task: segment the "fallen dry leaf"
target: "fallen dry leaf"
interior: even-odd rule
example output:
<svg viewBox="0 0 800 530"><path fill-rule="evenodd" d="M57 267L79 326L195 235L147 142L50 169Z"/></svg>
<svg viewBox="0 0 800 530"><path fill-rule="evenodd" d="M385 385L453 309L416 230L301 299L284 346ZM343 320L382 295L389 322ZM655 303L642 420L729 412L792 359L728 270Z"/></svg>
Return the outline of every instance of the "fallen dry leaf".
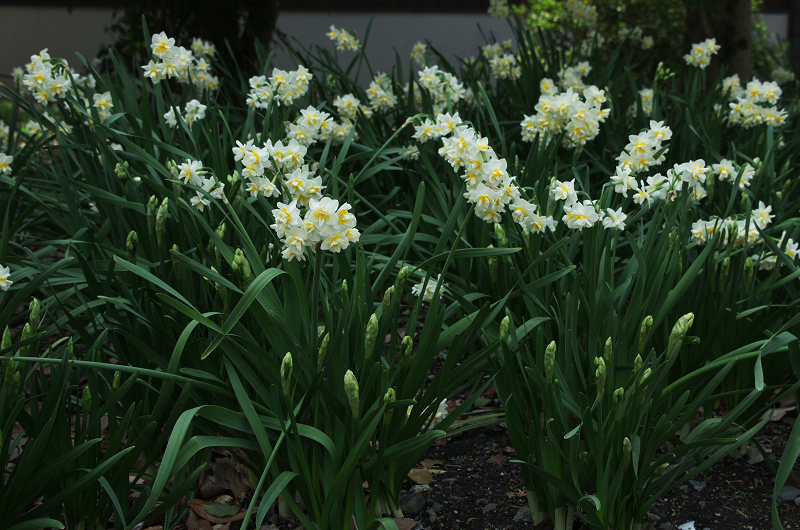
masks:
<svg viewBox="0 0 800 530"><path fill-rule="evenodd" d="M501 453L487 459L489 461L487 462L500 464L506 461L506 457Z"/></svg>
<svg viewBox="0 0 800 530"><path fill-rule="evenodd" d="M750 444L744 456L744 459L748 464L753 465L764 461L764 457L755 444Z"/></svg>
<svg viewBox="0 0 800 530"><path fill-rule="evenodd" d="M413 481L418 484L427 485L433 482L433 479L429 470L423 467L423 468L412 469L407 476Z"/></svg>
<svg viewBox="0 0 800 530"><path fill-rule="evenodd" d="M443 461L435 459L425 459L420 462L420 465L426 468L430 468L444 463Z"/></svg>
<svg viewBox="0 0 800 530"><path fill-rule="evenodd" d="M213 530L210 522L198 516L196 512L190 509L186 523L187 530Z"/></svg>
<svg viewBox="0 0 800 530"><path fill-rule="evenodd" d="M525 490L518 490L520 491L512 492L506 492L506 496L509 498L519 497L523 497L527 496Z"/></svg>

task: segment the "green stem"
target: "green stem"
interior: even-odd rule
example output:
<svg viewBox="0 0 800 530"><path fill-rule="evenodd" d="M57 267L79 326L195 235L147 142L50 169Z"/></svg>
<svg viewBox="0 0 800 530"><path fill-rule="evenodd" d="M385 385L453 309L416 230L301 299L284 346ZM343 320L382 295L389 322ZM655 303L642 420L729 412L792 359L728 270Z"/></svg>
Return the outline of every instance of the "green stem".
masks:
<svg viewBox="0 0 800 530"><path fill-rule="evenodd" d="M543 522L546 514L540 510L539 505L538 495L535 491L527 490L527 497L531 515L534 527Z"/></svg>
<svg viewBox="0 0 800 530"><path fill-rule="evenodd" d="M316 249L314 264L314 275L312 287L311 304L311 336L313 339L312 350L317 350L319 343L318 320L319 287L321 279L321 272L323 257L322 251L318 245Z"/></svg>

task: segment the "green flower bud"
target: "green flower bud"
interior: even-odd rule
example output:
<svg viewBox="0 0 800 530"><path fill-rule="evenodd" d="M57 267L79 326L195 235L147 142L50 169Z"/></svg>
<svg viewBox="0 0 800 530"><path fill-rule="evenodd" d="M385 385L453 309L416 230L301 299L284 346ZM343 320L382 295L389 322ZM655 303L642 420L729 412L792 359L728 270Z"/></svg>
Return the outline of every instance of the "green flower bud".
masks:
<svg viewBox="0 0 800 530"><path fill-rule="evenodd" d="M400 271L395 282L396 292L402 295L405 281L408 276L409 272L408 266L404 266Z"/></svg>
<svg viewBox="0 0 800 530"><path fill-rule="evenodd" d="M169 171L171 180L178 180L180 175L180 171L178 169L177 164L175 160L171 160L167 162L166 166Z"/></svg>
<svg viewBox="0 0 800 530"><path fill-rule="evenodd" d="M342 280L341 293L341 297L344 305L347 306L349 305L349 298L348 285L346 280Z"/></svg>
<svg viewBox="0 0 800 530"><path fill-rule="evenodd" d="M87 415L91 408L92 404L92 396L88 386L84 388L81 399L81 405L83 416Z"/></svg>
<svg viewBox="0 0 800 530"><path fill-rule="evenodd" d="M11 378L10 383L7 388L7 404L9 409L13 407L17 400L20 395L22 374L19 372L15 372Z"/></svg>
<svg viewBox="0 0 800 530"><path fill-rule="evenodd" d="M500 248L504 248L508 247L507 237L504 229L500 223L494 223L494 229L495 235L497 239L498 245Z"/></svg>
<svg viewBox="0 0 800 530"><path fill-rule="evenodd" d="M181 279L181 262L175 258L175 254L180 252L179 248L177 244L173 244L171 251L172 258L171 259L171 263L174 275L177 279Z"/></svg>
<svg viewBox="0 0 800 530"><path fill-rule="evenodd" d="M632 450L632 445L629 438L626 436L623 440L623 465L626 470L629 465L631 460Z"/></svg>
<svg viewBox="0 0 800 530"><path fill-rule="evenodd" d="M370 317L366 328L365 339L365 360L369 360L372 356L378 332L378 320L376 315L374 312Z"/></svg>
<svg viewBox="0 0 800 530"><path fill-rule="evenodd" d="M330 337L330 335L326 333L322 339L321 344L319 348L317 365L318 371L321 371L324 364L325 359L327 352L328 345Z"/></svg>
<svg viewBox="0 0 800 530"><path fill-rule="evenodd" d="M353 418L356 419L359 417L359 389L358 382L351 370L348 370L344 377L345 392L350 406Z"/></svg>
<svg viewBox="0 0 800 530"><path fill-rule="evenodd" d="M266 262L268 251L268 247L265 245L263 245L261 250L259 254L259 259L260 257L261 264L265 264Z"/></svg>
<svg viewBox="0 0 800 530"><path fill-rule="evenodd" d="M288 397L290 388L291 381L292 367L293 367L292 356L290 352L287 352L283 359L280 370L281 376L281 380L282 388L284 396Z"/></svg>
<svg viewBox="0 0 800 530"><path fill-rule="evenodd" d="M501 321L500 328L499 337L502 343L507 343L509 334L509 324L510 320L507 314Z"/></svg>
<svg viewBox="0 0 800 530"><path fill-rule="evenodd" d="M156 216L156 235L158 244L162 244L164 235L166 231L166 223L169 213L169 201L168 197L165 197L158 209Z"/></svg>
<svg viewBox="0 0 800 530"><path fill-rule="evenodd" d="M244 255L242 249L236 249L234 259L232 265L234 272L239 280L240 284L245 291L247 290L254 280L251 268L247 259Z"/></svg>
<svg viewBox="0 0 800 530"><path fill-rule="evenodd" d="M385 292L382 302L382 315L386 315L388 312L390 307L392 296L395 291L395 285L391 285Z"/></svg>
<svg viewBox="0 0 800 530"><path fill-rule="evenodd" d="M67 357L72 359L74 350L72 338L71 336L68 340L66 348Z"/></svg>
<svg viewBox="0 0 800 530"><path fill-rule="evenodd" d="M735 223L729 226L726 254L729 256L737 239L738 229L738 224Z"/></svg>
<svg viewBox="0 0 800 530"><path fill-rule="evenodd" d="M693 323L694 317L693 313L690 312L680 318L674 326L670 334L668 342L667 358L671 358L675 350L676 346L679 348Z"/></svg>
<svg viewBox="0 0 800 530"><path fill-rule="evenodd" d="M29 322L31 326L31 330L35 333L38 329L41 321L41 306L39 301L34 297L30 305L30 311Z"/></svg>
<svg viewBox="0 0 800 530"><path fill-rule="evenodd" d="M491 280L495 283L498 279L499 273L499 260L498 256L489 256L487 259L490 276ZM495 247L490 244L487 248L491 249Z"/></svg>
<svg viewBox="0 0 800 530"><path fill-rule="evenodd" d="M595 358L596 371L595 373L597 385L597 398L598 400L602 398L606 376L606 367L604 359L600 357Z"/></svg>
<svg viewBox="0 0 800 530"><path fill-rule="evenodd" d="M555 361L556 345L555 341L551 341L551 342L546 348L544 358L544 366L546 379L548 383L553 383L553 377Z"/></svg>
<svg viewBox="0 0 800 530"><path fill-rule="evenodd" d="M31 330L30 323L26 323L22 330L21 337L21 341L29 340L33 334ZM20 356L25 357L29 354L30 346L22 346L20 349Z"/></svg>
<svg viewBox="0 0 800 530"><path fill-rule="evenodd" d="M643 362L642 358L640 354L637 354L636 358L634 360L634 366L633 371L634 373L638 373L641 369L643 364Z"/></svg>
<svg viewBox="0 0 800 530"><path fill-rule="evenodd" d="M713 288L716 275L717 268L718 266L718 262L719 252L715 251L712 257L709 261L708 268L708 273L709 285Z"/></svg>
<svg viewBox="0 0 800 530"><path fill-rule="evenodd" d="M4 362L3 365L4 377L6 386L10 387L13 383L14 376L16 372L16 363L13 358Z"/></svg>
<svg viewBox="0 0 800 530"><path fill-rule="evenodd" d="M384 402L388 404L392 403L396 401L396 392L393 388L389 388L384 397ZM384 417L384 421L388 423L391 419L394 410L386 410Z"/></svg>
<svg viewBox="0 0 800 530"><path fill-rule="evenodd" d="M120 388L121 384L121 372L119 371L115 371L112 381L112 391L115 392Z"/></svg>
<svg viewBox="0 0 800 530"><path fill-rule="evenodd" d="M648 339L650 330L653 324L653 316L648 316L644 318L640 327L639 344L639 353L644 352L645 347ZM639 360L641 364L641 357L639 357Z"/></svg>
<svg viewBox="0 0 800 530"><path fill-rule="evenodd" d="M711 172L706 178L705 185L706 192L709 202L713 201L716 180L715 173Z"/></svg>
<svg viewBox="0 0 800 530"><path fill-rule="evenodd" d="M156 212L158 204L156 196L151 196L148 202L147 210L148 232L152 235L154 231L155 227L156 219Z"/></svg>
<svg viewBox="0 0 800 530"><path fill-rule="evenodd" d="M9 349L12 345L12 343L9 326L7 325L4 331L2 336L2 340L0 343L0 350L4 351ZM5 354L7 355L11 353L6 351Z"/></svg>
<svg viewBox="0 0 800 530"><path fill-rule="evenodd" d="M127 256L129 263L136 264L138 244L138 236L136 231L132 231L128 234L126 242Z"/></svg>
<svg viewBox="0 0 800 530"><path fill-rule="evenodd" d="M669 468L669 464L670 463L666 462L656 467L654 471L654 475L660 475L668 466Z"/></svg>
<svg viewBox="0 0 800 530"><path fill-rule="evenodd" d="M403 337L401 344L401 362L404 367L407 366L413 352L413 339L409 334Z"/></svg>
<svg viewBox="0 0 800 530"><path fill-rule="evenodd" d="M606 342L604 348L604 352L603 359L605 360L606 364L610 363L613 351L612 339L609 337Z"/></svg>
<svg viewBox="0 0 800 530"><path fill-rule="evenodd" d="M754 270L754 265L752 259L748 256L745 261L745 265L743 275L743 286L746 293L749 292L752 281Z"/></svg>
<svg viewBox="0 0 800 530"><path fill-rule="evenodd" d="M647 368L642 374L637 383L640 386L648 379L651 374L651 369Z"/></svg>
<svg viewBox="0 0 800 530"><path fill-rule="evenodd" d="M613 392L613 400L615 420L619 420L621 416L621 405L624 398L625 393L624 388L620 387Z"/></svg>
<svg viewBox="0 0 800 530"><path fill-rule="evenodd" d="M726 286L729 274L730 264L730 257L726 257L723 261L720 270L719 287L719 291L722 292Z"/></svg>

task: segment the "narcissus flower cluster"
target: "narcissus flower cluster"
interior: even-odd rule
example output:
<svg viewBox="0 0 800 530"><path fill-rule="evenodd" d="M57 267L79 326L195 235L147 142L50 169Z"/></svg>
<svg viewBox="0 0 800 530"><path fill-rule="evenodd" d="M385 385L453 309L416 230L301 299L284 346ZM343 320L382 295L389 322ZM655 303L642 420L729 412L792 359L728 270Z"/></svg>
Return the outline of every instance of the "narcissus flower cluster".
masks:
<svg viewBox="0 0 800 530"><path fill-rule="evenodd" d="M271 227L286 246L281 254L284 260L290 261L296 259L301 261L305 259L304 251L306 247L314 250L318 248L336 253L348 247L350 243L357 242L361 236L356 226L356 217L350 212L351 206L347 203L340 204L338 200L325 197L319 200L310 199L306 213L302 217L296 199L287 204L279 202L272 212L275 222Z"/></svg>
<svg viewBox="0 0 800 530"><path fill-rule="evenodd" d="M175 38L170 38L163 32L151 36L151 50L153 58L142 68L145 77L149 78L154 84L159 84L162 80L175 78L181 83L192 83L199 90L207 89L212 91L217 89L219 85L219 79L212 73L210 61L215 52L213 46L201 41L192 44L192 49L187 49L181 46L175 46Z"/></svg>
<svg viewBox="0 0 800 530"><path fill-rule="evenodd" d="M602 104L606 101L605 92L594 86L589 87L583 90L583 100L580 93L568 88L564 93L559 93L552 80L546 78L541 81L540 86L542 93L537 104L534 108L537 112L532 116L525 116L521 124L523 141L531 142L538 135L549 133L548 140L563 131L567 132L563 144L568 147L582 145L596 137L599 132L599 124L604 121L610 113L610 108L603 109Z"/></svg>
<svg viewBox="0 0 800 530"><path fill-rule="evenodd" d="M26 72L22 78L22 83L40 104L44 105L65 97L70 89L71 85L66 64L61 61L53 63L47 49L43 49L39 54L31 56L31 61L26 66Z"/></svg>
<svg viewBox="0 0 800 530"><path fill-rule="evenodd" d="M204 119L207 106L202 104L198 100L194 99L186 103L185 112L181 112L180 106L173 107L163 116L166 122L171 128L175 128L178 122L178 118L185 120L190 129L195 121Z"/></svg>
<svg viewBox="0 0 800 530"><path fill-rule="evenodd" d="M306 94L313 76L304 66L300 65L296 71L286 71L274 68L269 79L264 76L254 76L249 79L250 92L246 101L248 106L254 108L267 108L274 99L278 105L289 105Z"/></svg>
<svg viewBox="0 0 800 530"><path fill-rule="evenodd" d="M352 33L342 29L338 29L331 25L330 30L326 35L333 41L334 41L338 50L353 51L357 51L360 46L360 42L356 37L354 32Z"/></svg>
<svg viewBox="0 0 800 530"><path fill-rule="evenodd" d="M432 66L418 71L419 79L418 83L421 87L429 92L434 102L434 111L438 113L442 112L446 108L448 101L454 105L466 96L464 86L453 74L440 70L438 66Z"/></svg>
<svg viewBox="0 0 800 530"><path fill-rule="evenodd" d="M684 56L684 59L688 65L698 67L704 70L710 63L711 57L719 52L720 46L716 44L716 39L707 39L700 43L693 44L689 53Z"/></svg>
<svg viewBox="0 0 800 530"><path fill-rule="evenodd" d="M509 15L510 12L507 0L490 0L490 6L489 4L488 14L493 17L499 19L503 18Z"/></svg>
<svg viewBox="0 0 800 530"><path fill-rule="evenodd" d="M728 117L729 124L750 128L763 124L779 126L785 122L787 115L786 111L778 108L777 103L783 92L777 82L761 82L756 79L749 82L743 90L739 85L738 75L723 80L723 86L729 91L733 101L729 102L730 111Z"/></svg>

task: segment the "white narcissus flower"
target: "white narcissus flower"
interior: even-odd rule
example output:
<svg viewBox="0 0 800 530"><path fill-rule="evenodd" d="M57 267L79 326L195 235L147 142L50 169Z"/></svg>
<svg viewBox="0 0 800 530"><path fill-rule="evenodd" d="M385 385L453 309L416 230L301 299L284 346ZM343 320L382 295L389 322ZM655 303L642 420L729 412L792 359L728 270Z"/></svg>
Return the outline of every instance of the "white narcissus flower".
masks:
<svg viewBox="0 0 800 530"><path fill-rule="evenodd" d="M163 116L167 125L171 128L175 128L177 125L177 121L176 117L175 108L170 108Z"/></svg>
<svg viewBox="0 0 800 530"><path fill-rule="evenodd" d="M203 186L203 176L206 172L202 170L203 166L202 161L192 161L187 159L185 163L178 165L177 168L179 171L179 178L184 179L184 184L190 183L197 186Z"/></svg>
<svg viewBox="0 0 800 530"><path fill-rule="evenodd" d="M770 223L775 216L771 214L772 210L772 206L766 206L763 201L759 201L758 207L751 212L751 215L755 223L762 230Z"/></svg>
<svg viewBox="0 0 800 530"><path fill-rule="evenodd" d="M418 296L422 296L424 302L432 302L435 291L441 281L441 275L437 275L436 281L431 277L425 285L424 281L417 284L412 287L412 294ZM439 293L440 297L446 292L446 286L442 283Z"/></svg>
<svg viewBox="0 0 800 530"><path fill-rule="evenodd" d="M14 282L8 279L10 275L10 268L6 266L0 266L0 287L3 291L7 291Z"/></svg>
<svg viewBox="0 0 800 530"><path fill-rule="evenodd" d="M602 221L603 227L608 229L609 228L614 228L618 230L625 230L625 224L624 222L628 215L622 212L622 208L615 210L609 208L609 209L605 211L605 216Z"/></svg>
<svg viewBox="0 0 800 530"><path fill-rule="evenodd" d="M2 153L0 153L0 173L5 174L11 174L11 164L13 161L13 157Z"/></svg>
<svg viewBox="0 0 800 530"><path fill-rule="evenodd" d="M557 200L565 200L565 207L570 206L577 201L577 195L574 189L575 179L571 180L573 181L565 182L557 181L553 184L551 192L553 197Z"/></svg>

